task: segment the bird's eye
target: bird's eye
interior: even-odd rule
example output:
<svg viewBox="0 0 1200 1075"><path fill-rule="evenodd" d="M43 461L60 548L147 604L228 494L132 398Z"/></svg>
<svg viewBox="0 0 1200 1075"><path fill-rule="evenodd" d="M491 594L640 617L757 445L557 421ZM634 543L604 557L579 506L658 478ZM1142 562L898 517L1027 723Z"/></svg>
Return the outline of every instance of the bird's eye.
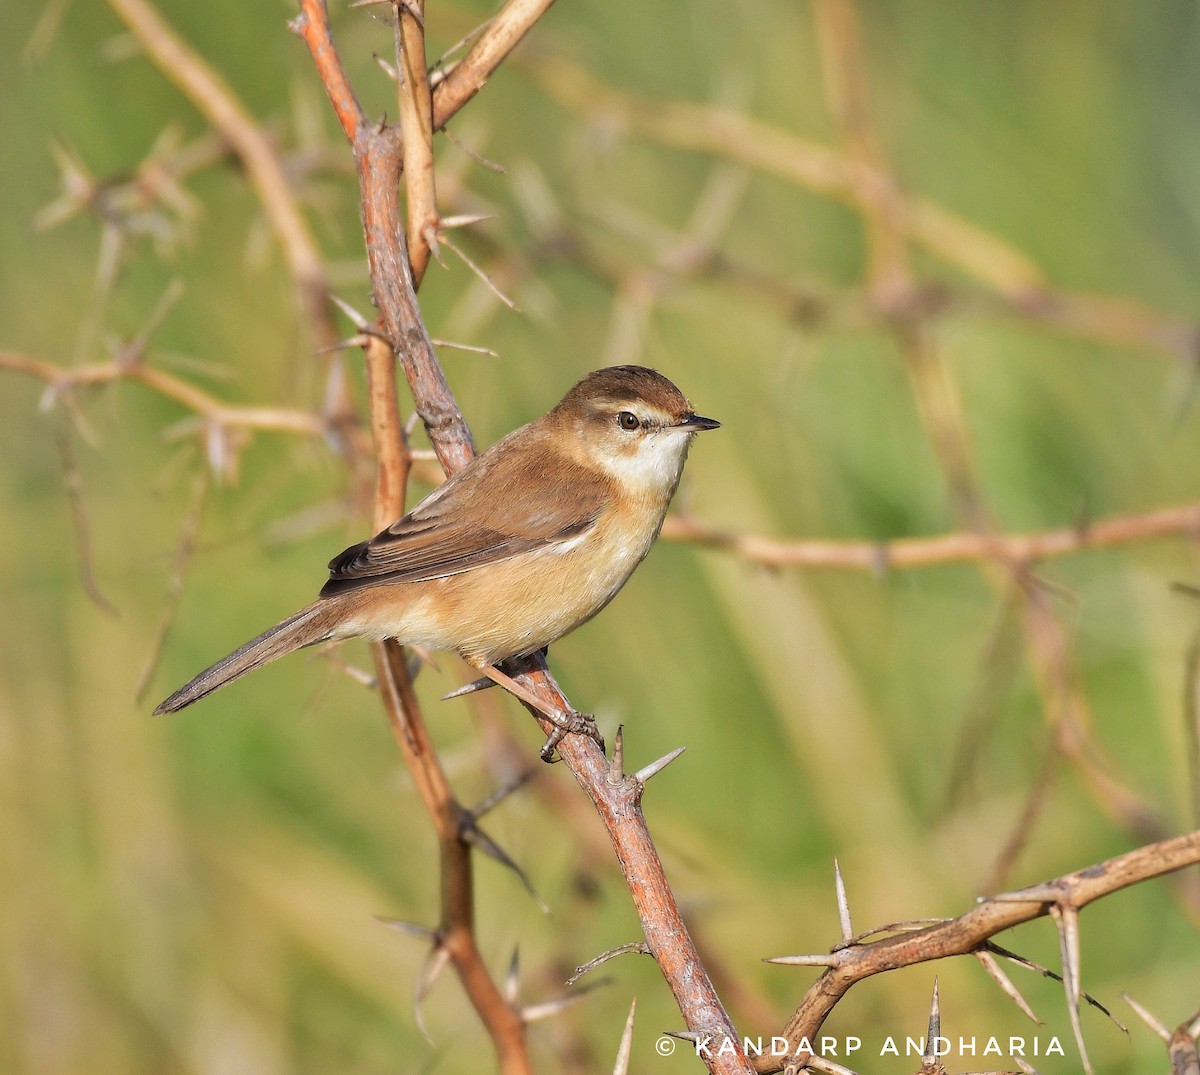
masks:
<svg viewBox="0 0 1200 1075"><path fill-rule="evenodd" d="M618 423L623 430L630 431L636 430L640 426L640 422L637 416L631 412L627 411L620 411L617 416Z"/></svg>

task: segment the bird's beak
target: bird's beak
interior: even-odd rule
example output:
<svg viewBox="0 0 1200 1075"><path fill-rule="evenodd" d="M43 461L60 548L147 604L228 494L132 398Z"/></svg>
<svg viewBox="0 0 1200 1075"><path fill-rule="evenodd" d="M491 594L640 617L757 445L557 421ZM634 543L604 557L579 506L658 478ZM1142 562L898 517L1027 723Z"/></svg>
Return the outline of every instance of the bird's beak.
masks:
<svg viewBox="0 0 1200 1075"><path fill-rule="evenodd" d="M719 421L694 414L690 414L678 423L675 428L692 432L696 432L720 428L721 424Z"/></svg>

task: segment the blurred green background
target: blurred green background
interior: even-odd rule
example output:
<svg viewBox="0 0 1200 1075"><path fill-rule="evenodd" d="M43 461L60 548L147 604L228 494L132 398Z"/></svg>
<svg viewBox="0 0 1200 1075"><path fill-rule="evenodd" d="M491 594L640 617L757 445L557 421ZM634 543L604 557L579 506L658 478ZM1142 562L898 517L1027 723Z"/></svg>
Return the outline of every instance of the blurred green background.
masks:
<svg viewBox="0 0 1200 1075"><path fill-rule="evenodd" d="M198 669L312 598L327 558L369 530L342 458L325 441L261 432L240 448L238 477L208 489L179 603L147 694L134 697L162 620L205 457L186 410L133 382L55 396L39 379L1 369L0 960L0 1070L18 1072L470 1072L491 1067L490 1045L450 974L424 1000L425 1039L411 1009L426 949L375 916L436 924L437 876L433 836L372 695L327 659L294 656L172 719L151 718L152 704ZM775 1033L814 973L760 964L761 956L826 950L838 937L831 862L840 858L857 927L965 911L987 883L1029 884L1194 826L1184 732L1200 606L1170 584L1198 581L1195 542L1180 536L1056 559L1037 568L1065 657L1054 675L1087 703L1090 757L1125 788L1135 808L1122 811L1053 746L1064 693L1043 689L1004 576L969 564L887 572L769 571L723 552L663 541L608 612L554 648L552 667L609 735L620 721L637 766L686 743L688 751L646 794L650 827L740 1030ZM656 365L726 428L696 443L680 497L690 515L721 529L793 538L892 539L961 529L897 336L868 299L869 242L856 208L728 153L673 145L573 83L585 75L625 94L646 118L657 101L713 105L831 148L839 144L813 8L784 2L648 4L559 3L451 128L504 175L439 140L442 210L496 214L457 240L520 305L509 311L453 256L430 269L421 300L433 336L495 349L499 359L446 349L442 361L480 444L547 409L586 370L617 360ZM1040 266L1052 291L1104 295L1099 308L1170 328L1141 346L1055 326L915 245L913 272L943 296L926 337L961 405L979 501L998 530L1053 528L1200 499L1194 327L1200 262L1200 15L1192 3L873 3L861 10L872 119L901 190L970 221ZM172 203L117 202L33 224L61 194L58 161L73 158L120 191L148 156L175 161L209 131L101 3L51 1L0 10L0 348L64 367L103 361L144 330L174 280L185 288L152 333L147 360L232 403L315 409L325 386L282 259L238 166L220 153L183 179ZM640 934L620 878L568 773L541 767L533 784L489 815L486 828L529 873L548 915L493 861L479 862L479 938L497 975L518 948L522 999L559 997L574 966ZM285 3L168 2L160 9L278 139L340 296L364 311L370 306L351 164ZM1085 1010L1084 1029L1100 1072L1163 1071L1164 1050L1119 998L1126 990L1172 1027L1200 1005L1196 890L1157 881L1106 899L1083 914L1083 985L1132 1030ZM1060 1036L1068 1056L1035 1062L1043 1072L1079 1071L1059 984L1013 969L1045 1027L1031 1025L969 959L872 979L846 997L827 1029L863 1039L862 1071L911 1072L918 1061L877 1055L885 1036L921 1035L935 972L948 1036ZM639 998L632 1071L697 1071L685 1048L661 1059L653 1041L681 1021L651 961L628 956L596 973L609 983L571 1012L531 1029L535 1060L543 1071L609 1071L631 997ZM536 765L537 730L515 703L436 701L467 674L446 657L417 682L454 785L469 804L512 776L494 741L498 719ZM339 45L370 113L394 112L394 93L372 55L391 53L390 34L375 10L334 9ZM481 3L429 4L430 54L437 54L492 11ZM1057 967L1057 937L1044 920L1000 942ZM82 544L63 470L65 441L87 534ZM366 648L348 643L337 657L365 670ZM1024 834L1008 871L995 865L1016 831ZM110 612L82 586L85 557ZM553 791L580 808L550 809Z"/></svg>

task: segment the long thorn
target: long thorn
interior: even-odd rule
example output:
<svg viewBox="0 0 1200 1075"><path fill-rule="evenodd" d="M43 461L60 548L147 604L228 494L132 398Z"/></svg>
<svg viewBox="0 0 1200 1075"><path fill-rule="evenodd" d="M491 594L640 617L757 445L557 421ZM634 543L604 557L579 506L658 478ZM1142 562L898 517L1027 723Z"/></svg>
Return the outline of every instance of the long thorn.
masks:
<svg viewBox="0 0 1200 1075"><path fill-rule="evenodd" d="M937 1056L936 1042L941 1036L941 1022L939 988L938 977L935 975L928 1022L927 1035L927 1050L923 1059L931 1063Z"/></svg>
<svg viewBox="0 0 1200 1075"><path fill-rule="evenodd" d="M491 348L482 346L465 344L460 342L434 338L430 341L437 347L442 348L447 348L482 354L492 358L500 358L499 352Z"/></svg>
<svg viewBox="0 0 1200 1075"><path fill-rule="evenodd" d="M441 218L440 225L442 229L462 228L497 218L498 214L492 213L483 213L479 214L472 214L454 215Z"/></svg>
<svg viewBox="0 0 1200 1075"><path fill-rule="evenodd" d="M455 253L492 293L505 305L514 311L519 312L519 308L515 302L501 291L495 283L481 267L475 262L455 243L443 235L442 243Z"/></svg>
<svg viewBox="0 0 1200 1075"><path fill-rule="evenodd" d="M1030 1006L1005 972L992 952L981 949L973 953L993 980L1001 989L1020 1009L1031 1021L1038 1025L1042 1025L1042 1021L1038 1018Z"/></svg>
<svg viewBox="0 0 1200 1075"><path fill-rule="evenodd" d="M633 1031L637 1002L636 995L632 1001L620 1042L612 1075L628 1075L631 1052Z"/></svg>
<svg viewBox="0 0 1200 1075"><path fill-rule="evenodd" d="M441 697L443 701L461 697L497 686L496 682L489 678L483 677L452 690Z"/></svg>
<svg viewBox="0 0 1200 1075"><path fill-rule="evenodd" d="M461 836L468 844L492 858L515 873L528 893L544 914L550 914L550 907L542 898L523 869L493 840L481 829L472 822L462 827Z"/></svg>
<svg viewBox="0 0 1200 1075"><path fill-rule="evenodd" d="M530 1023L550 1018L589 999L589 990L582 990L576 993L526 1007L521 1010L521 1015L523 1022Z"/></svg>
<svg viewBox="0 0 1200 1075"><path fill-rule="evenodd" d="M836 954L800 954L791 956L764 957L762 961L773 964L795 966L810 966L833 967L838 966L841 962L841 958Z"/></svg>
<svg viewBox="0 0 1200 1075"><path fill-rule="evenodd" d="M430 991L437 978L450 960L450 951L439 941L430 953L423 967L416 986L413 1004L414 1020L422 1036L432 1045L434 1042L425 1024L422 1011L422 1002Z"/></svg>
<svg viewBox="0 0 1200 1075"><path fill-rule="evenodd" d="M470 812L471 817L477 820L487 814L506 798L521 788L536 772L532 769L526 769L506 784L497 789L478 803Z"/></svg>
<svg viewBox="0 0 1200 1075"><path fill-rule="evenodd" d="M1171 1032L1150 1012L1139 1003L1127 992L1123 992L1121 996L1149 1028L1164 1042L1169 1042L1171 1038Z"/></svg>
<svg viewBox="0 0 1200 1075"><path fill-rule="evenodd" d="M329 298L346 316L355 326L359 331L366 331L369 326L368 320L360 313L337 295L330 294Z"/></svg>
<svg viewBox="0 0 1200 1075"><path fill-rule="evenodd" d="M519 990L519 949L514 947L504 985L504 995L510 1004L514 1004L517 998Z"/></svg>
<svg viewBox="0 0 1200 1075"><path fill-rule="evenodd" d="M824 1075L858 1075L854 1071L829 1059L814 1055L807 1064L809 1070L820 1072Z"/></svg>
<svg viewBox="0 0 1200 1075"><path fill-rule="evenodd" d="M687 747L681 746L639 770L635 775L635 779L638 783L643 785L673 762L685 751Z"/></svg>
<svg viewBox="0 0 1200 1075"><path fill-rule="evenodd" d="M835 887L839 919L843 942L850 943L854 935L844 880L838 861L835 857Z"/></svg>
<svg viewBox="0 0 1200 1075"><path fill-rule="evenodd" d="M623 724L619 724L614 740L613 753L609 763L608 781L612 784L619 784L624 778Z"/></svg>
<svg viewBox="0 0 1200 1075"><path fill-rule="evenodd" d="M376 916L376 921L390 928L427 941L435 939L437 935L436 931L426 926L397 919L393 919Z"/></svg>
<svg viewBox="0 0 1200 1075"><path fill-rule="evenodd" d="M1065 904L1058 903L1051 907L1050 913L1058 926L1065 992L1071 1024L1085 1072L1089 1075L1094 1074L1083 1036L1080 1015L1081 974L1080 959L1080 938L1078 924L1078 909Z"/></svg>
<svg viewBox="0 0 1200 1075"><path fill-rule="evenodd" d="M316 353L322 355L340 351L360 348L366 345L372 338L368 333L359 333L355 335L319 348Z"/></svg>

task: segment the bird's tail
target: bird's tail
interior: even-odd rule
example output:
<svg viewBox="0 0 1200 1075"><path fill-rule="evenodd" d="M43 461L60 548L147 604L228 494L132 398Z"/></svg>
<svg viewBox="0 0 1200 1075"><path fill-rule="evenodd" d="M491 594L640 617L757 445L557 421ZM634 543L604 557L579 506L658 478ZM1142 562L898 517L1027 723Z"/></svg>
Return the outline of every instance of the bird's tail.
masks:
<svg viewBox="0 0 1200 1075"><path fill-rule="evenodd" d="M176 712L251 671L297 649L322 641L329 637L339 617L339 601L319 600L264 632L200 673L157 706L155 714Z"/></svg>

